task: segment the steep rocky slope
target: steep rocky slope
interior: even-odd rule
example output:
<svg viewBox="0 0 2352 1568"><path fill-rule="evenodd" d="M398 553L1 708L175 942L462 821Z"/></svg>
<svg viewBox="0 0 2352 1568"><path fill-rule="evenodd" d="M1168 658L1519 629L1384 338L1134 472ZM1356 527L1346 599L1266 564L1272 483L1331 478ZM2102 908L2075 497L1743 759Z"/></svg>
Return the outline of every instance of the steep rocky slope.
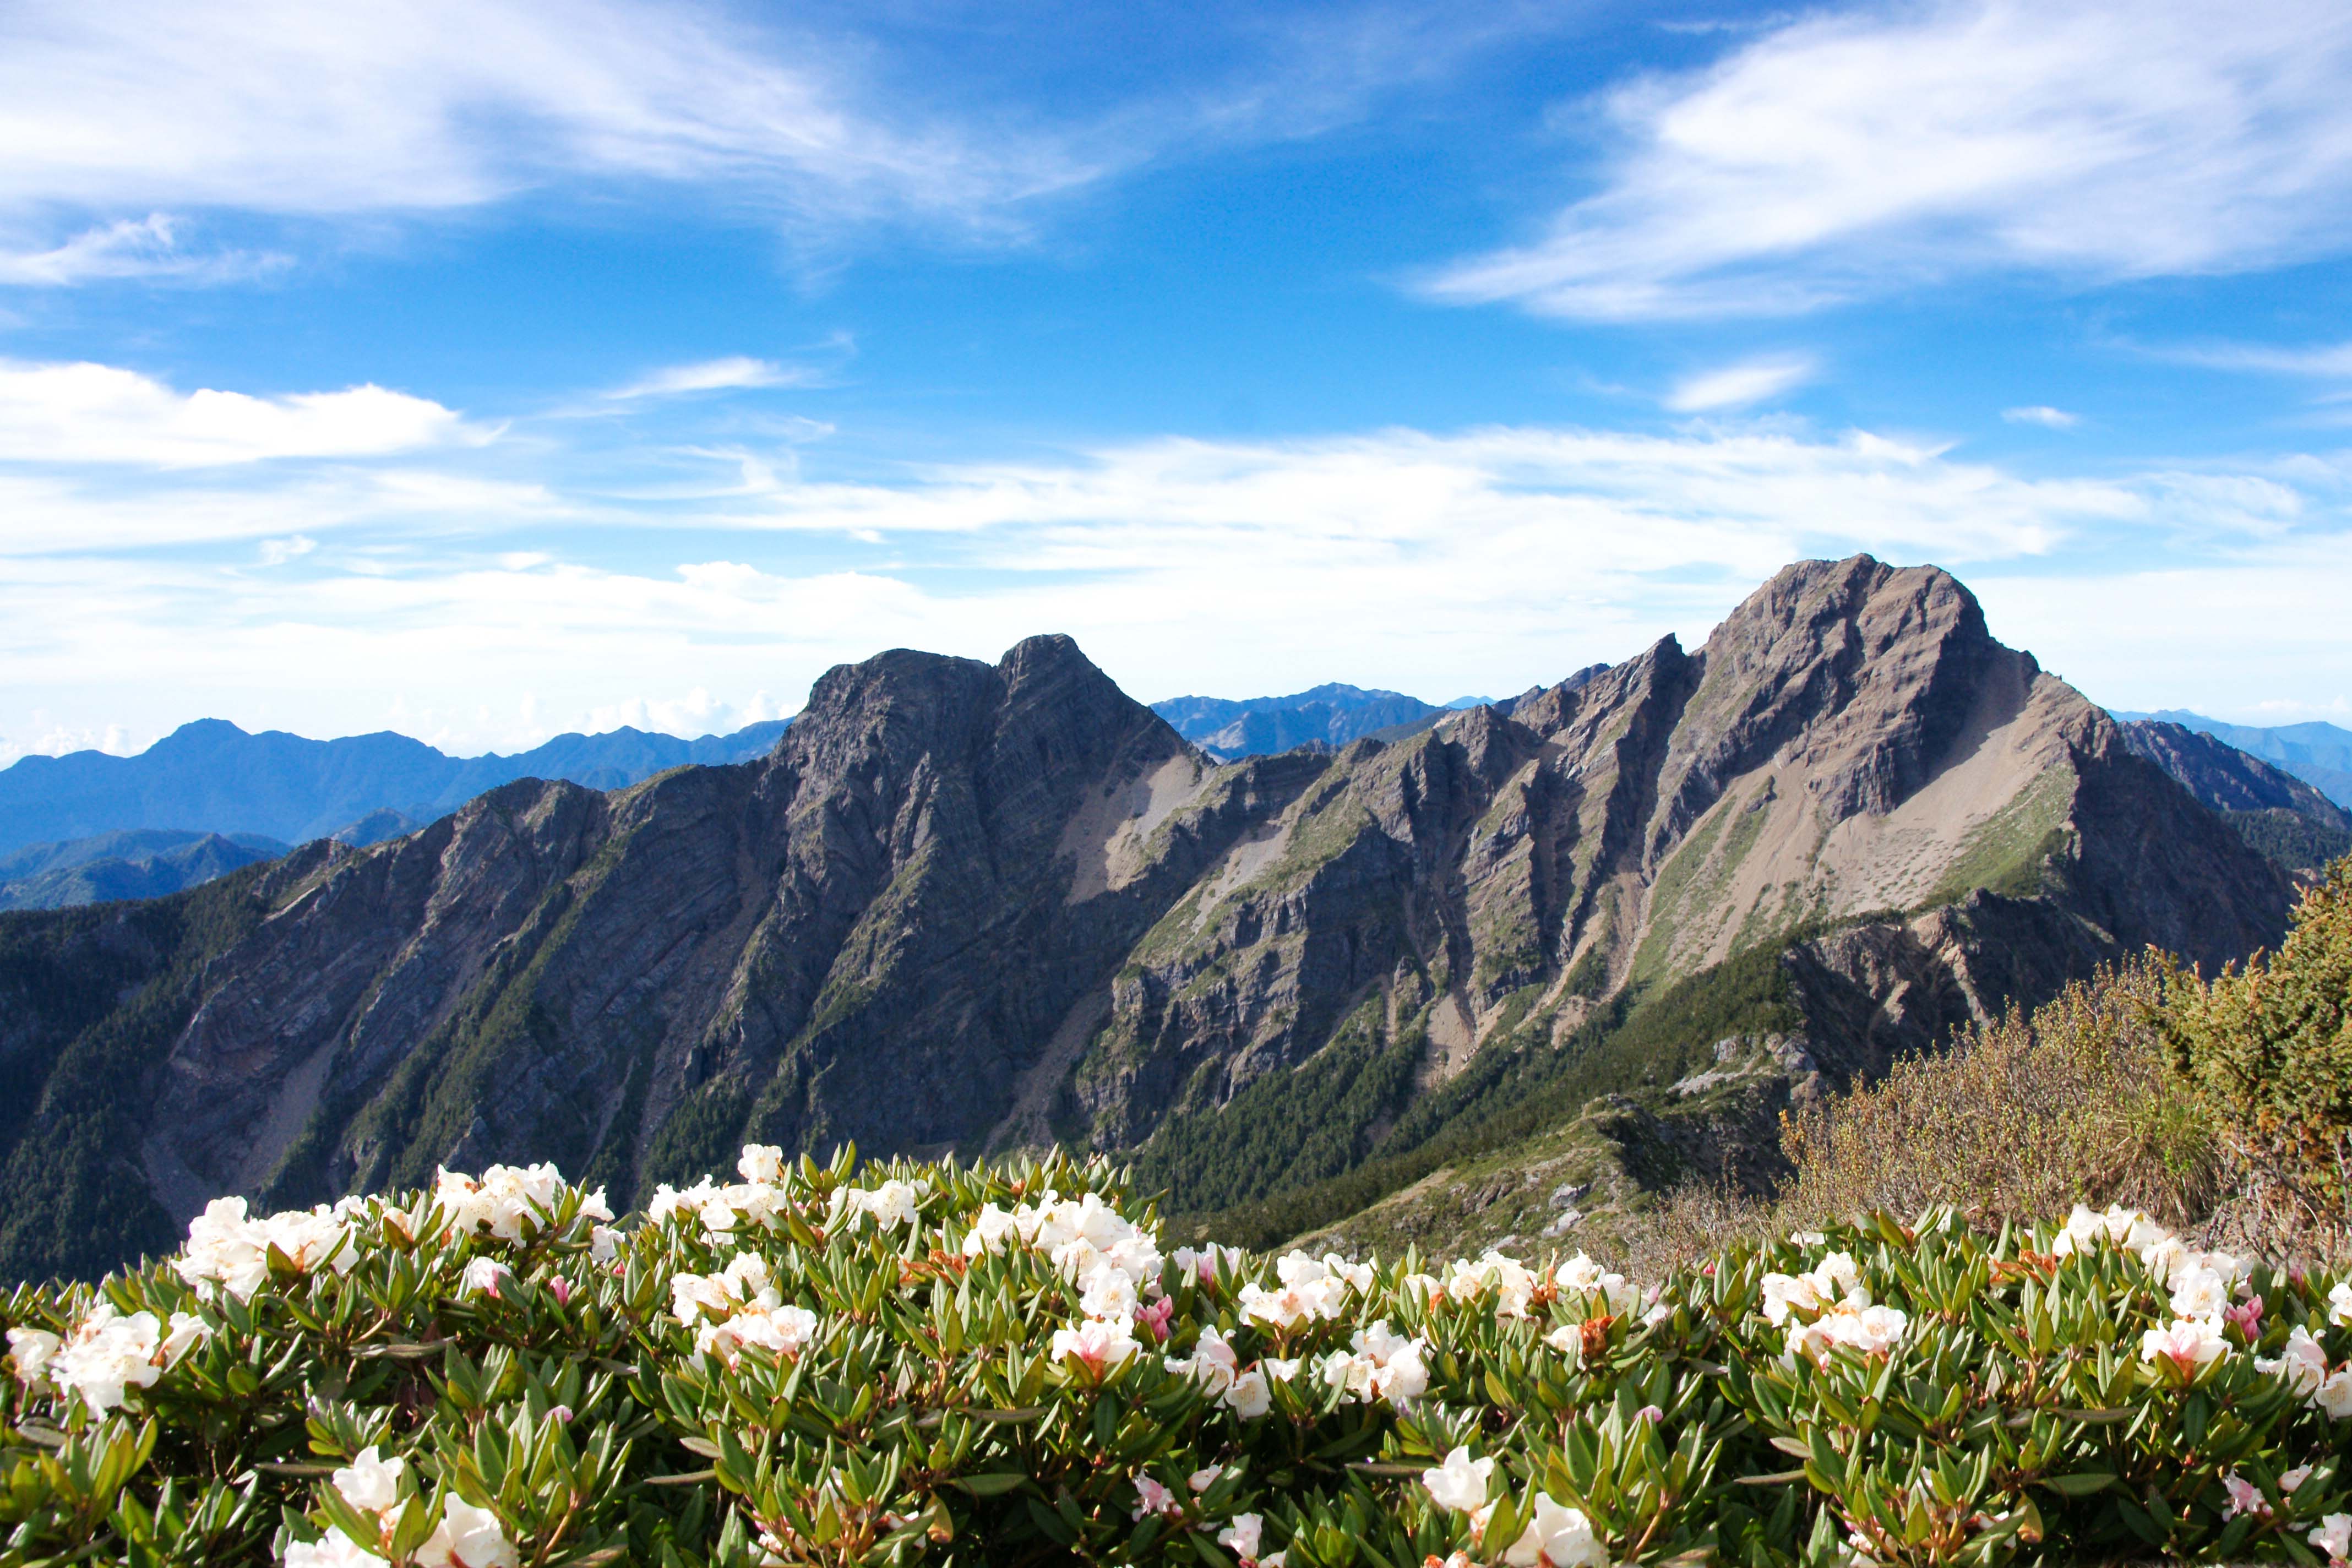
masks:
<svg viewBox="0 0 2352 1568"><path fill-rule="evenodd" d="M2161 767L2204 805L2215 810L2261 852L2285 868L2311 875L2352 847L2352 814L2312 784L2210 734L2160 719L2123 722L2122 737L2133 752Z"/></svg>
<svg viewBox="0 0 2352 1568"><path fill-rule="evenodd" d="M1973 597L1947 574L1856 560L1790 567L1691 653L1668 639L1630 660L1411 735L1218 764L1118 689L1064 637L1032 638L994 666L900 651L828 673L770 757L670 773L614 795L528 779L492 791L415 836L365 849L325 843L160 904L0 921L0 1071L40 1113L0 1127L0 1268L88 1270L107 1248L135 1251L222 1191L292 1202L428 1178L434 1163L552 1158L631 1197L656 1179L716 1167L740 1140L971 1154L1055 1138L1133 1152L1181 1212L1230 1211L1234 1226L1306 1227L1417 1181L1452 1150L1578 1121L1591 1094L1718 1075L1682 1099L1736 1123L2147 942L2214 963L2276 937L2289 883L2070 689L1990 638ZM1640 1178L1748 1147L1687 1119Z"/></svg>

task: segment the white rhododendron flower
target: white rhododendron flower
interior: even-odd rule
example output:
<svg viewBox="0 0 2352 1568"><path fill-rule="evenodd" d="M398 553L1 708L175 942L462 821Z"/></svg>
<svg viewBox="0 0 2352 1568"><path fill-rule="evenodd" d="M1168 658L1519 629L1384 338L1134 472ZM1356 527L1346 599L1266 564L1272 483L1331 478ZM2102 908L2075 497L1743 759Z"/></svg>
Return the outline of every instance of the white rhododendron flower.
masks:
<svg viewBox="0 0 2352 1568"><path fill-rule="evenodd" d="M1503 1560L1508 1568L1609 1568L1610 1559L1597 1539L1587 1516L1581 1510L1566 1506L1545 1493L1534 1498L1532 1517L1517 1542L1506 1551Z"/></svg>
<svg viewBox="0 0 2352 1568"><path fill-rule="evenodd" d="M46 1359L45 1371L58 1385L79 1394L90 1410L101 1413L122 1405L129 1387L149 1387L193 1344L212 1331L200 1319L184 1312L173 1312L168 1328L150 1310L122 1316L111 1302L101 1300Z"/></svg>
<svg viewBox="0 0 2352 1568"><path fill-rule="evenodd" d="M1833 1349L1843 1347L1866 1355L1888 1352L1904 1339L1908 1324L1908 1315L1898 1310L1876 1304L1858 1306L1852 1300L1840 1300L1810 1321L1791 1320L1788 1323L1784 1357L1790 1360L1801 1354L1818 1363L1824 1362Z"/></svg>
<svg viewBox="0 0 2352 1568"><path fill-rule="evenodd" d="M462 1271L460 1284L460 1294L485 1294L499 1296L501 1280L512 1278L511 1270L498 1258L481 1257L470 1260Z"/></svg>
<svg viewBox="0 0 2352 1568"><path fill-rule="evenodd" d="M1331 1253L1319 1260L1302 1251L1292 1251L1276 1261L1278 1288L1270 1291L1254 1283L1243 1286L1238 1297L1244 1317L1281 1332L1307 1322L1336 1319L1351 1292L1360 1295L1369 1290L1375 1276L1370 1266L1352 1264Z"/></svg>
<svg viewBox="0 0 2352 1568"><path fill-rule="evenodd" d="M2192 1376L2198 1370L2230 1354L2230 1348L2218 1318L2179 1320L2166 1328L2152 1328L2142 1332L2141 1359L2150 1363L2168 1360Z"/></svg>
<svg viewBox="0 0 2352 1568"><path fill-rule="evenodd" d="M974 1258L1003 1252L1008 1245L1020 1242L1021 1237L1013 1214L991 1201L973 1216L971 1230L966 1236L962 1249L966 1256Z"/></svg>
<svg viewBox="0 0 2352 1568"><path fill-rule="evenodd" d="M1205 1284L1215 1280L1221 1260L1227 1268L1237 1271L1246 1266L1246 1256L1240 1248L1212 1243L1198 1251L1189 1247L1179 1247L1171 1256L1178 1268Z"/></svg>
<svg viewBox="0 0 2352 1568"><path fill-rule="evenodd" d="M2352 1282L2338 1281L2331 1287L2328 1296L2328 1310L2327 1320L2330 1324L2341 1327L2352 1327Z"/></svg>
<svg viewBox="0 0 2352 1568"><path fill-rule="evenodd" d="M1456 1447L1449 1453L1441 1466L1423 1471L1423 1482L1435 1504L1451 1511L1468 1512L1483 1508L1495 1461L1492 1458L1473 1458L1467 1447Z"/></svg>
<svg viewBox="0 0 2352 1568"><path fill-rule="evenodd" d="M29 1386L42 1379L45 1370L62 1342L59 1336L47 1331L17 1327L7 1330L6 1338L16 1376L20 1382Z"/></svg>
<svg viewBox="0 0 2352 1568"><path fill-rule="evenodd" d="M386 1560L370 1552L340 1532L331 1531L320 1542L314 1543L295 1542L288 1544L282 1560L284 1568L389 1568Z"/></svg>
<svg viewBox="0 0 2352 1568"><path fill-rule="evenodd" d="M720 1193L718 1185L707 1177L684 1189L676 1189L666 1184L659 1184L647 1205L648 1218L656 1224L665 1224L680 1212L699 1214Z"/></svg>
<svg viewBox="0 0 2352 1568"><path fill-rule="evenodd" d="M2170 1275L2170 1309L2177 1318L2194 1319L2219 1315L2230 1306L2231 1282L2221 1271L2188 1264L2175 1268Z"/></svg>
<svg viewBox="0 0 2352 1568"><path fill-rule="evenodd" d="M1054 1331L1048 1352L1053 1361L1076 1360L1096 1373L1121 1364L1139 1350L1129 1324L1092 1319Z"/></svg>
<svg viewBox="0 0 2352 1568"><path fill-rule="evenodd" d="M1234 1383L1240 1370L1237 1355L1213 1324L1203 1325L1192 1354L1187 1358L1165 1357L1166 1369L1172 1374L1191 1377L1206 1387L1213 1395L1222 1395Z"/></svg>
<svg viewBox="0 0 2352 1568"><path fill-rule="evenodd" d="M921 1195L915 1187L903 1180L892 1177L872 1190L845 1186L836 1188L833 1194L827 1222L828 1228L860 1215L870 1216L882 1229L919 1224L919 1207Z"/></svg>
<svg viewBox="0 0 2352 1568"><path fill-rule="evenodd" d="M396 1456L389 1459L382 1458L377 1445L371 1445L357 1454L351 1466L336 1468L330 1479L337 1492L356 1509L364 1512L383 1513L400 1503L400 1481L405 1470L404 1461Z"/></svg>
<svg viewBox="0 0 2352 1568"><path fill-rule="evenodd" d="M1534 1292L1540 1283L1539 1278L1515 1259L1491 1248L1475 1262L1456 1260L1451 1267L1444 1283L1445 1293L1458 1302L1475 1301L1491 1291L1496 1298L1495 1310L1498 1318L1515 1319L1526 1316Z"/></svg>
<svg viewBox="0 0 2352 1568"><path fill-rule="evenodd" d="M2312 1394L2308 1402L2326 1414L2330 1419L2339 1421L2352 1418L2352 1365L2336 1371L2324 1380Z"/></svg>
<svg viewBox="0 0 2352 1568"><path fill-rule="evenodd" d="M1629 1311L1640 1301L1640 1292L1620 1273L1609 1271L1581 1252L1559 1265L1554 1274L1554 1284L1559 1290L1581 1294L1598 1291L1604 1297L1610 1312L1619 1315Z"/></svg>
<svg viewBox="0 0 2352 1568"><path fill-rule="evenodd" d="M697 1354L717 1356L726 1366L735 1367L744 1348L758 1348L780 1359L797 1355L816 1335L819 1321L814 1311L795 1305L771 1308L755 1306L719 1321L706 1324L696 1332Z"/></svg>
<svg viewBox="0 0 2352 1568"><path fill-rule="evenodd" d="M1868 1307L1873 1300L1860 1275L1858 1265L1849 1253L1834 1251L1822 1259L1811 1270L1794 1276L1768 1272L1761 1282L1763 1316L1776 1327L1788 1322L1792 1313L1819 1311L1834 1305L1856 1310Z"/></svg>
<svg viewBox="0 0 2352 1568"><path fill-rule="evenodd" d="M1252 1368L1236 1377L1222 1397L1222 1403L1244 1419L1255 1420L1267 1414L1271 1405L1270 1386L1263 1366Z"/></svg>
<svg viewBox="0 0 2352 1568"><path fill-rule="evenodd" d="M497 1515L488 1509L475 1507L452 1495L446 1503L443 1519L414 1558L419 1568L519 1568L518 1552L505 1535Z"/></svg>
<svg viewBox="0 0 2352 1568"><path fill-rule="evenodd" d="M454 1236L486 1236L510 1242L521 1239L526 1222L537 1226L548 1224L565 1187L559 1171L551 1163L519 1167L494 1164L486 1169L478 1179L444 1169L437 1172L433 1199L442 1209L447 1232ZM601 1190L583 1199L581 1213L609 1223L614 1217Z"/></svg>
<svg viewBox="0 0 2352 1568"><path fill-rule="evenodd" d="M1246 1512L1234 1516L1229 1525L1221 1531L1216 1538L1219 1544L1232 1548L1240 1558L1255 1560L1260 1548L1263 1525L1262 1516Z"/></svg>
<svg viewBox="0 0 2352 1568"><path fill-rule="evenodd" d="M1401 1410L1426 1391L1429 1377L1423 1359L1427 1348L1423 1340L1398 1335L1384 1319L1354 1334L1350 1351L1331 1351L1318 1370L1326 1384L1345 1390L1351 1399L1363 1404L1384 1400Z"/></svg>
<svg viewBox="0 0 2352 1568"><path fill-rule="evenodd" d="M303 1273L324 1266L346 1274L357 1259L347 1214L324 1205L307 1211L290 1211L258 1220L249 1219L247 1201L240 1197L215 1198L190 1224L186 1247L173 1267L186 1282L201 1289L216 1287L241 1300L248 1300L269 1278L268 1252L273 1247Z"/></svg>
<svg viewBox="0 0 2352 1568"><path fill-rule="evenodd" d="M2304 1326L2294 1328L2278 1358L2256 1358L2257 1370L2277 1376L2295 1393L2308 1397L2315 1394L2328 1374L2328 1362L2324 1350Z"/></svg>
<svg viewBox="0 0 2352 1568"><path fill-rule="evenodd" d="M782 1151L779 1146L746 1144L742 1148L737 1169L745 1183L779 1186L784 1180L784 1159Z"/></svg>
<svg viewBox="0 0 2352 1568"><path fill-rule="evenodd" d="M1223 1473L1222 1466L1213 1465L1192 1472L1187 1479L1188 1489L1196 1495L1205 1493Z"/></svg>
<svg viewBox="0 0 2352 1568"><path fill-rule="evenodd" d="M2326 1552L2331 1563L2340 1563L2352 1557L2352 1514L2331 1513L2325 1516L2320 1525L2307 1533L2306 1540Z"/></svg>

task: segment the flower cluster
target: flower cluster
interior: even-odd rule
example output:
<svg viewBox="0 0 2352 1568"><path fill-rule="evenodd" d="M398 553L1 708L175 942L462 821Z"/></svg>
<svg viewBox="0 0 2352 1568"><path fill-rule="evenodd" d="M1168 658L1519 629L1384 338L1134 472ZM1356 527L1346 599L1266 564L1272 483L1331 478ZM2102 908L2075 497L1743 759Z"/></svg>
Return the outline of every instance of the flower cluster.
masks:
<svg viewBox="0 0 2352 1568"><path fill-rule="evenodd" d="M1423 1338L1400 1335L1384 1318L1354 1333L1348 1351L1330 1351L1318 1369L1319 1377L1333 1388L1344 1390L1350 1399L1366 1404L1383 1400L1399 1410L1404 1409L1426 1392L1430 1380L1425 1362L1428 1347Z"/></svg>
<svg viewBox="0 0 2352 1568"><path fill-rule="evenodd" d="M522 1240L527 1226L535 1230L550 1225L566 1185L555 1165L544 1163L522 1167L492 1164L478 1178L443 1169L438 1172L432 1199L441 1211L446 1231L451 1237L487 1237L507 1242ZM601 1189L583 1196L578 1213L608 1223L614 1218Z"/></svg>
<svg viewBox="0 0 2352 1568"><path fill-rule="evenodd" d="M173 1265L181 1277L201 1289L217 1288L244 1301L269 1279L271 1252L299 1273L323 1267L348 1273L357 1256L351 1231L355 1218L366 1206L363 1201L347 1198L335 1205L284 1212L258 1219L251 1218L244 1197L215 1198L190 1223L187 1247Z"/></svg>
<svg viewBox="0 0 2352 1568"><path fill-rule="evenodd" d="M658 1189L640 1220L537 1165L443 1174L428 1192L260 1216L226 1199L196 1218L182 1254L103 1285L20 1289L4 1313L16 1384L0 1386L0 1530L28 1558L214 1562L237 1568L503 1568L522 1563L912 1563L948 1552L964 1561L1087 1560L1172 1568L1332 1568L1366 1563L1540 1568L1686 1561L2004 1563L2043 1538L2179 1561L2342 1560L2352 1540L2340 1422L2352 1419L2352 1282L2194 1247L2133 1211L2078 1209L2063 1225L1986 1237L1948 1214L1858 1220L1764 1246L1739 1245L1645 1291L1590 1256L1443 1261L1173 1248L1108 1168L1056 1156L1008 1167L814 1163L750 1146L732 1181Z"/></svg>
<svg viewBox="0 0 2352 1568"><path fill-rule="evenodd" d="M1797 1275L1769 1273L1762 1279L1762 1316L1773 1325L1785 1327L1783 1359L1791 1362L1801 1355L1820 1364L1836 1349L1843 1348L1866 1356L1885 1354L1902 1341L1909 1325L1908 1315L1900 1310L1874 1302L1853 1257L1843 1251L1827 1254L1813 1268Z"/></svg>
<svg viewBox="0 0 2352 1568"><path fill-rule="evenodd" d="M90 1411L102 1413L123 1405L128 1389L151 1387L187 1350L212 1332L209 1324L193 1313L173 1312L167 1323L149 1310L121 1314L111 1301L101 1300L65 1337L45 1331L12 1327L7 1336L17 1376L27 1387L47 1379L61 1389L79 1395Z"/></svg>
<svg viewBox="0 0 2352 1568"><path fill-rule="evenodd" d="M2077 1204L2052 1244L2057 1258L2094 1253L2103 1245L2113 1246L2137 1258L2166 1295L2170 1321L2149 1326L2140 1336L2140 1358L2152 1364L2169 1365L2186 1378L2232 1353L2231 1329L2236 1329L2241 1344L2259 1337L2262 1303L2258 1297L2233 1306L2240 1298L2250 1298L2253 1260L2224 1252L2196 1250L2142 1212L2115 1205L2101 1213ZM2293 1380L2304 1377L2308 1358L2292 1350L2270 1367ZM2322 1352L2320 1371L2324 1382L2326 1360Z"/></svg>
<svg viewBox="0 0 2352 1568"><path fill-rule="evenodd" d="M1054 1331L1047 1352L1054 1362L1073 1363L1096 1378L1124 1363L1141 1349L1133 1330L1146 1312L1143 1298L1161 1296L1162 1257L1153 1233L1129 1220L1091 1190L1067 1201L1049 1188L1039 1200L1007 1209L990 1202L975 1215L961 1248L966 1257L980 1258L1015 1245L1045 1253L1063 1279L1078 1288L1080 1319ZM1146 1319L1155 1341L1166 1337L1167 1314L1159 1312Z"/></svg>
<svg viewBox="0 0 2352 1568"><path fill-rule="evenodd" d="M404 1514L417 1500L404 1459L382 1457L377 1445L370 1445L330 1478L335 1491L352 1510L376 1529L375 1551L340 1531L315 1543L289 1542L283 1561L286 1568L387 1568L394 1556L414 1568L518 1568L519 1555L494 1512L454 1496L447 1498L431 1531L411 1552L400 1553L394 1543Z"/></svg>
<svg viewBox="0 0 2352 1568"><path fill-rule="evenodd" d="M1510 1568L1610 1568L1611 1557L1597 1537L1589 1516L1545 1492L1534 1496L1525 1525L1496 1560ZM1438 1508L1468 1515L1474 1542L1483 1546L1496 1507L1487 1498L1496 1461L1491 1458L1475 1459L1466 1447L1455 1447L1440 1466L1423 1471L1422 1484ZM1475 1561L1462 1553L1463 1563Z"/></svg>
<svg viewBox="0 0 2352 1568"><path fill-rule="evenodd" d="M735 1365L745 1348L756 1348L778 1358L797 1356L817 1333L817 1316L806 1308L787 1304L771 1279L765 1259L754 1252L740 1252L719 1274L706 1276L682 1272L671 1278L672 1311L680 1322L695 1330L695 1354L716 1357L730 1368Z"/></svg>
<svg viewBox="0 0 2352 1568"><path fill-rule="evenodd" d="M1243 1285L1238 1299L1244 1318L1280 1333L1310 1322L1329 1321L1338 1318L1351 1291L1360 1294L1370 1287L1371 1270L1330 1254L1319 1260L1299 1250L1281 1257L1276 1265L1277 1288L1269 1289L1254 1282Z"/></svg>

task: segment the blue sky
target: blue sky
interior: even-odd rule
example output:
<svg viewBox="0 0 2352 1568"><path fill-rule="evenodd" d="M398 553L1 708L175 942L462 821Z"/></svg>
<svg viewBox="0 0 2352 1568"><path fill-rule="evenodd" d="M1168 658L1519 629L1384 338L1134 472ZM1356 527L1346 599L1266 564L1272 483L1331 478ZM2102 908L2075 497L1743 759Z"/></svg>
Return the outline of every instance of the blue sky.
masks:
<svg viewBox="0 0 2352 1568"><path fill-rule="evenodd" d="M2352 714L2352 10L2323 4L2007 5L869 4L720 7L591 0L389 0L365 5L0 3L0 753L135 748L201 714L323 736L392 727L467 752L626 722L694 734L791 712L824 667L899 645L991 658L1024 634L1067 630L1135 696L1253 695L1339 679L1440 699L1521 689L1675 632L1689 643L1787 559L1864 551L1959 571L2004 637L2114 707L2184 706L2252 723Z"/></svg>

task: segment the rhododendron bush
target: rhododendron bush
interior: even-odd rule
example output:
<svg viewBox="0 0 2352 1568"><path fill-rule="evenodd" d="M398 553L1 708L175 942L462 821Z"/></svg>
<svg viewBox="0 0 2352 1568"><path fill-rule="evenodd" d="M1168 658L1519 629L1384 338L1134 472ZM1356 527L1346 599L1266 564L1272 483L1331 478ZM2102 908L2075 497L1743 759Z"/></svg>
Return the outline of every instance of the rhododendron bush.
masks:
<svg viewBox="0 0 2352 1568"><path fill-rule="evenodd" d="M1644 1290L1589 1258L1363 1259L1164 1247L1154 1213L1102 1164L821 1166L751 1148L735 1180L660 1191L643 1215L621 1217L545 1166L443 1175L431 1191L264 1217L225 1199L194 1220L181 1255L91 1287L19 1289L7 1301L0 1561L486 1568L569 1563L1152 1563L1221 1568L1563 1568L1625 1563L1878 1563L2126 1557L2341 1563L2352 1553L2352 1510L2339 1461L2352 1426L2352 1284L2199 1248L2120 1208L1989 1238L1935 1213L1906 1225L1884 1216L1727 1253Z"/></svg>

